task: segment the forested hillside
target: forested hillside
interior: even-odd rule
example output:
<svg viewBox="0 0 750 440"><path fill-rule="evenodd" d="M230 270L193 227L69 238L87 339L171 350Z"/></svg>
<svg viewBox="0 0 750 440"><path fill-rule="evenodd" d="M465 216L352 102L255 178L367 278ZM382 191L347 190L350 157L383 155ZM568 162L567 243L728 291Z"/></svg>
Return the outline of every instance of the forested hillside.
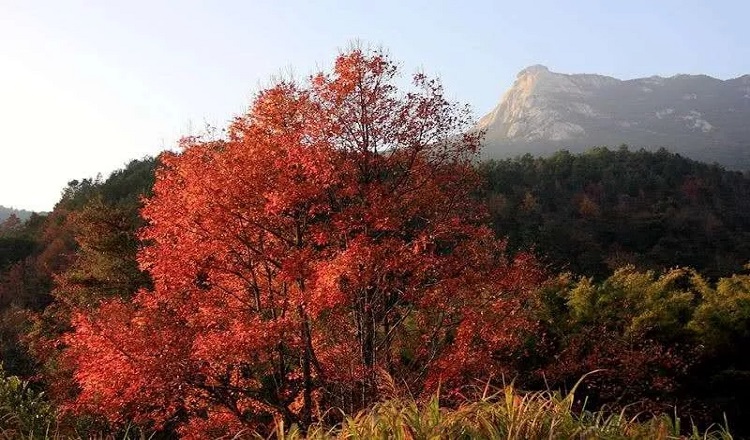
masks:
<svg viewBox="0 0 750 440"><path fill-rule="evenodd" d="M547 158L525 157L484 163L479 167L486 180L488 204L496 234L507 236L510 249L533 249L556 269L600 278L625 265L657 270L675 266L692 267L708 277L725 276L742 269L750 260L750 176L688 159L665 150L632 152L624 147L618 150L595 148L583 154L573 154L563 151Z"/></svg>
<svg viewBox="0 0 750 440"><path fill-rule="evenodd" d="M115 172L105 181L92 179L74 180L69 183L52 212L44 215L33 214L25 223L9 218L0 227L0 331L2 335L2 361L6 372L30 377L39 371L40 364L32 360L29 351L43 349L41 337L55 339L67 328L65 318L57 315L66 314L78 288L103 292L105 285L115 285L114 289L121 295L123 285L140 280L135 259L137 246L136 231L142 224L139 214L140 198L148 194L152 186L156 160L149 158L142 160L134 160L123 169ZM41 334L39 338L21 343L23 333ZM76 270L82 264L89 264L89 271L84 276ZM45 351L43 363L52 360Z"/></svg>

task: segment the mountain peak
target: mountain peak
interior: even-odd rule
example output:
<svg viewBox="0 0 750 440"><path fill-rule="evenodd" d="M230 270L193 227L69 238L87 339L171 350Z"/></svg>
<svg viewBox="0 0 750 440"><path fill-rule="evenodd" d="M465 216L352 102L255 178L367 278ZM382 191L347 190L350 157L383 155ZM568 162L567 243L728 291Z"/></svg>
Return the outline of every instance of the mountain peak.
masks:
<svg viewBox="0 0 750 440"><path fill-rule="evenodd" d="M532 65L522 70L499 104L479 121L477 128L485 131L485 156L504 157L527 153L546 154L562 148L580 151L590 147L607 145L615 147L623 144L654 149L664 147L698 160L715 161L733 168L750 166L750 127L746 123L750 118L750 75L724 81L704 75L678 75L666 78L655 76L625 80L594 74L570 74L551 72L545 65Z"/></svg>
<svg viewBox="0 0 750 440"><path fill-rule="evenodd" d="M542 73L549 73L550 71L548 67L540 64L536 64L527 67L519 72L516 77L519 77L530 74L532 75Z"/></svg>

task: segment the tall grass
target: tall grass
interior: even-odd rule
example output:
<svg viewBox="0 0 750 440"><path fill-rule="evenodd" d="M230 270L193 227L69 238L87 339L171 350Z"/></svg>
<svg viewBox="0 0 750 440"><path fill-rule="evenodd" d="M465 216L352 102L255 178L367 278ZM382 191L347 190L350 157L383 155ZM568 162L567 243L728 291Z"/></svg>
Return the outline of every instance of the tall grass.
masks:
<svg viewBox="0 0 750 440"><path fill-rule="evenodd" d="M441 407L438 395L421 404L413 399L396 399L377 404L371 409L345 419L340 425L333 428L314 424L305 434L296 426L288 427L279 422L269 439L284 440L309 439L329 440L338 439L393 439L397 440L472 439L537 440L548 439L642 439L646 440L691 439L729 440L733 438L725 426L715 426L701 433L694 425L689 433L682 432L681 420L666 415L656 416L641 420L626 417L624 412L609 414L602 412L574 411L574 396L572 392L566 395L551 391L543 392L521 393L511 385L491 395L486 395L475 401L468 401L453 409ZM264 438L255 434L235 438Z"/></svg>
<svg viewBox="0 0 750 440"><path fill-rule="evenodd" d="M725 424L701 432L693 425L687 433L679 418L666 415L634 418L625 416L625 412L613 413L582 411L574 410L575 388L568 395L553 391L535 392L521 392L511 385L492 392L485 391L477 398L451 408L441 405L439 392L425 402L411 397L403 398L396 397L377 404L367 410L351 416L344 415L343 422L333 427L322 424L313 425L305 432L295 425L287 426L279 420L270 436L266 437L250 432L237 433L232 439L300 440L388 439L401 440L467 439L539 440L546 439L628 439L659 440L677 439L694 440L729 440L733 438ZM5 405L0 405L0 439L35 439L56 440L79 439L103 439L144 440L151 437L138 430L129 428L117 434L107 433L61 434L55 427L56 423L49 407L43 403L42 396L31 392L26 384L15 379L5 381L4 391Z"/></svg>

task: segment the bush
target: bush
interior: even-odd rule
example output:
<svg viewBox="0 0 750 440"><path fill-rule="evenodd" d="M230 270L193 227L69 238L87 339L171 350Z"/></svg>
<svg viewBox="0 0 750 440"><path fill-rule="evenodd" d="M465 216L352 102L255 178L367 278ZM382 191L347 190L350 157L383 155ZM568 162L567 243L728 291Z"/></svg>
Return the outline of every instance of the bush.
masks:
<svg viewBox="0 0 750 440"><path fill-rule="evenodd" d="M54 411L43 392L36 392L27 381L23 381L16 376L6 376L1 364L0 366L0 424L3 436L7 438L27 437L32 439L36 435L48 432L54 421Z"/></svg>

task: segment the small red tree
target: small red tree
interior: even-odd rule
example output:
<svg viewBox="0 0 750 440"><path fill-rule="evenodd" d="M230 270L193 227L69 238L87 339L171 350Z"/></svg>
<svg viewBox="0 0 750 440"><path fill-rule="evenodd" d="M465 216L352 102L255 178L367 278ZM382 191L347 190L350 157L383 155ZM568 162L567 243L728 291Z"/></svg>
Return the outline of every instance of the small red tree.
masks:
<svg viewBox="0 0 750 440"><path fill-rule="evenodd" d="M141 266L153 275L154 289L138 293L132 304L108 302L95 314L80 313L75 319L76 331L68 337L82 392L76 404L99 411L113 420L179 424L183 434L201 437L263 426L276 416L307 425L321 404L355 410L377 398L376 372L383 369L414 388L497 371L500 354L519 348L524 330L533 330L519 295L540 281L540 273L529 258L507 263L502 246L484 225L485 211L473 196L479 182L470 161L479 147L479 134L469 133L469 111L445 100L440 84L418 73L414 78L414 90L401 94L395 85L399 68L383 54L355 50L338 57L332 74L316 74L306 86L284 81L258 94L249 112L232 123L225 140L186 139L181 154L164 153L153 194L142 213L149 223L141 235L152 244L140 253Z"/></svg>

